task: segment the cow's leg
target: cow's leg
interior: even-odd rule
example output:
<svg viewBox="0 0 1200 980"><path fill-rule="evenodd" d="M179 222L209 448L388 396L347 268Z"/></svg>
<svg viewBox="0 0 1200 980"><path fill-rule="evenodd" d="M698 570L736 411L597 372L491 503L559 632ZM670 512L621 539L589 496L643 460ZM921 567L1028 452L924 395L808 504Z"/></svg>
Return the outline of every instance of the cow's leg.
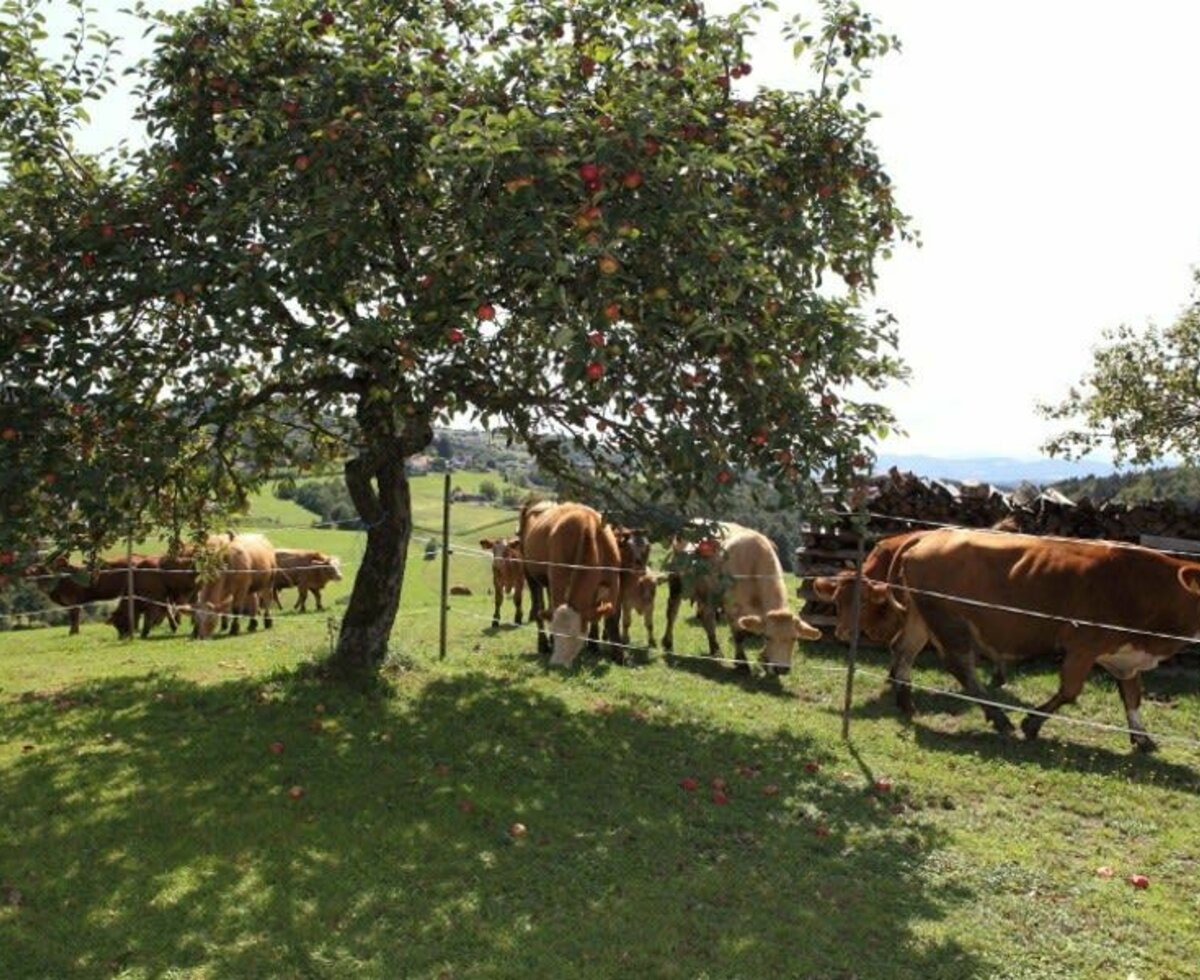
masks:
<svg viewBox="0 0 1200 980"><path fill-rule="evenodd" d="M673 635L674 626L682 600L682 578L677 574L670 574L668 578L668 599L666 615L666 625L662 640L663 650L672 653L674 648Z"/></svg>
<svg viewBox="0 0 1200 980"><path fill-rule="evenodd" d="M620 642L626 645L630 645L630 628L633 610L631 602L623 601L621 606L620 617Z"/></svg>
<svg viewBox="0 0 1200 980"><path fill-rule="evenodd" d="M976 667L976 659L973 647L968 646L946 651L945 658L946 666L960 683L969 696L981 701L989 699L989 693L979 682ZM1016 729L1004 710L992 704L981 704L982 711L998 733L1008 736Z"/></svg>
<svg viewBox="0 0 1200 980"><path fill-rule="evenodd" d="M545 630L544 587L541 583L532 578L527 578L527 582L530 592L530 618L535 622L537 631L537 649L539 654L548 655L552 652L552 643Z"/></svg>
<svg viewBox="0 0 1200 980"><path fill-rule="evenodd" d="M1074 703L1082 689L1096 657L1089 650L1079 647L1069 648L1060 670L1060 685L1055 695L1036 709L1039 714L1029 714L1022 720L1021 727L1026 739L1033 740L1037 738L1046 719L1045 715L1054 714L1062 705Z"/></svg>
<svg viewBox="0 0 1200 980"><path fill-rule="evenodd" d="M494 611L491 624L492 628L498 628L500 624L500 614L504 592L503 587L498 578L494 578L493 584L494 604Z"/></svg>
<svg viewBox="0 0 1200 980"><path fill-rule="evenodd" d="M319 612L323 611L323 607L320 588L315 588L312 590L316 605L317 611Z"/></svg>
<svg viewBox="0 0 1200 980"><path fill-rule="evenodd" d="M1149 753L1157 750L1157 744L1147 733L1140 715L1140 708L1143 692L1143 687L1140 673L1136 673L1129 678L1117 678L1120 694L1125 708L1128 726L1131 730L1130 735L1131 744L1140 752Z"/></svg>
<svg viewBox="0 0 1200 980"><path fill-rule="evenodd" d="M735 670L742 673L750 673L750 666L745 651L745 643L749 634L745 631L733 627L732 634L735 650Z"/></svg>
<svg viewBox="0 0 1200 980"><path fill-rule="evenodd" d="M304 597L306 594L305 590L297 586L298 590L298 596L296 601L293 605L293 611L305 611L304 606Z"/></svg>
<svg viewBox="0 0 1200 980"><path fill-rule="evenodd" d="M80 632L81 612L80 608L76 607L68 610L69 631L69 635L76 635Z"/></svg>
<svg viewBox="0 0 1200 980"><path fill-rule="evenodd" d="M716 610L713 602L706 601L701 603L700 610L700 618L708 640L709 656L718 659L722 657L722 652L716 636Z"/></svg>
<svg viewBox="0 0 1200 980"><path fill-rule="evenodd" d="M264 629L268 630L272 628L273 624L271 603L270 598L271 594L269 590L264 595L260 593L259 600L259 604L262 610Z"/></svg>
<svg viewBox="0 0 1200 980"><path fill-rule="evenodd" d="M653 619L653 605L647 605L644 610L643 615L645 626L646 626L648 647L653 650L656 646Z"/></svg>
<svg viewBox="0 0 1200 980"><path fill-rule="evenodd" d="M604 624L605 641L608 646L610 658L616 663L624 665L626 661L626 649L627 643L622 638L620 624L621 612L616 611L605 617Z"/></svg>
<svg viewBox="0 0 1200 980"><path fill-rule="evenodd" d="M523 618L523 612L522 608L523 602L523 582L519 582L513 589L513 599L515 610L514 624L518 626L522 624Z"/></svg>
<svg viewBox="0 0 1200 980"><path fill-rule="evenodd" d="M993 671L989 683L989 687L996 689L1004 688L1008 681L1006 663L998 660L993 662Z"/></svg>

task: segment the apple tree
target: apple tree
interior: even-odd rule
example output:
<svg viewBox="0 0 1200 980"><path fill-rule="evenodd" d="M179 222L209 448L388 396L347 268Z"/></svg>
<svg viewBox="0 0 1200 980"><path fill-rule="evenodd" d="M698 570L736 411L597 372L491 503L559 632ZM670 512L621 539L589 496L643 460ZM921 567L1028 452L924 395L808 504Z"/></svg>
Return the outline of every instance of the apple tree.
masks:
<svg viewBox="0 0 1200 980"><path fill-rule="evenodd" d="M1066 423L1069 427L1046 444L1052 454L1083 455L1103 445L1112 449L1118 461L1128 461L1138 466L1150 465L1172 456L1193 466L1200 460L1200 302L1196 298L1165 329L1152 324L1140 329L1124 325L1106 333L1101 344L1094 350L1092 367L1061 403L1041 407L1044 416Z"/></svg>
<svg viewBox="0 0 1200 980"><path fill-rule="evenodd" d="M895 41L854 3L823 2L812 30L796 21L788 31L811 83L789 92L757 85L746 47L766 3L715 17L696 2L589 0L511 4L478 0L212 0L185 14L159 17L155 54L139 70L147 145L115 162L21 258L22 314L37 339L30 367L47 391L72 392L70 403L110 403L134 448L136 487L152 513L171 502L202 524L205 500L236 498L278 466L338 458L368 539L331 666L345 675L370 675L384 657L400 597L413 520L404 460L429 446L435 425L465 418L513 433L550 472L585 464L616 495L632 486L719 511L721 498L747 473L772 484L786 506L816 500L820 483L848 485L864 472L870 440L892 422L888 411L863 396L901 374L889 314L865 309L880 259L909 232L870 134L859 83Z"/></svg>

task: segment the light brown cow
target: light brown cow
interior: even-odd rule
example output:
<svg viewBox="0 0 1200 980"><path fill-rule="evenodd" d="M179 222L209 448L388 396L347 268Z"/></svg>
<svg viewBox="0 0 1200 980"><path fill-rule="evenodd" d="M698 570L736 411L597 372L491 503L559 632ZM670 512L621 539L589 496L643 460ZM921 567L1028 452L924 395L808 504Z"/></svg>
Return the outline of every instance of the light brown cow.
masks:
<svg viewBox="0 0 1200 980"><path fill-rule="evenodd" d="M789 672L796 641L820 639L820 631L791 611L781 565L773 543L758 531L730 523L720 523L714 537L696 545L693 561L699 561L699 568L681 579L681 588L672 587L663 642L664 649L673 650L673 627L683 593L687 591L700 602L701 621L707 635L710 656L719 657L721 653L715 634L715 608L719 600L731 627L739 669L749 670L743 644L749 634L762 635L764 642L762 661L768 670L783 674Z"/></svg>
<svg viewBox="0 0 1200 980"><path fill-rule="evenodd" d="M651 549L651 543L644 529L616 528L615 533L621 560L619 609L620 617L619 641L626 646L630 646L630 627L633 614L638 613L646 626L648 647L652 649L656 646L653 621L654 608L657 590L657 578L648 572Z"/></svg>
<svg viewBox="0 0 1200 980"><path fill-rule="evenodd" d="M906 683L912 660L927 641L933 643L968 694L984 697L972 670L976 653L986 651L1001 660L1020 661L1056 648L1064 652L1059 690L1036 710L1047 715L1076 700L1092 667L1098 663L1118 680L1133 745L1144 752L1156 748L1140 719L1141 673L1170 658L1200 633L1200 563L1184 561L1142 548L1095 541L1074 541L964 530L933 531L898 556L891 597L904 616L904 626L893 648L901 655L896 679ZM1002 709L988 704L983 713L1002 734L1014 728ZM1046 718L1029 713L1020 726L1028 739L1036 738Z"/></svg>
<svg viewBox="0 0 1200 980"><path fill-rule="evenodd" d="M319 551L299 549L275 549L275 563L276 569L273 586L277 602L277 593L282 589L294 587L300 591L294 608L305 613L308 593L312 592L315 598L317 611L323 611L321 591L328 582L343 580L339 559Z"/></svg>
<svg viewBox="0 0 1200 980"><path fill-rule="evenodd" d="M537 622L539 652L554 650L549 663L556 665L571 665L593 629L613 612L620 588L619 571L620 556L614 533L595 510L578 503L547 504L541 503L523 509L521 517L521 539L526 577L531 590L531 614ZM546 616L543 592L547 588L550 595L552 645L544 630ZM606 624L606 641L615 640Z"/></svg>
<svg viewBox="0 0 1200 980"><path fill-rule="evenodd" d="M201 575L201 586L197 600L190 610L196 623L196 636L202 639L211 636L223 614L231 616L230 636L240 632L238 614L250 616L250 631L255 629L257 611L262 608L265 628L271 628L272 622L270 612L273 595L275 566L275 549L264 536L257 534L227 535L210 536L206 547L216 557L217 569L206 582Z"/></svg>
<svg viewBox="0 0 1200 980"><path fill-rule="evenodd" d="M515 608L514 624L521 625L523 618L522 602L525 580L520 539L517 535L513 537L481 540L481 547L492 552L493 594L495 603L492 627L497 628L500 624L500 611L505 594L511 594Z"/></svg>

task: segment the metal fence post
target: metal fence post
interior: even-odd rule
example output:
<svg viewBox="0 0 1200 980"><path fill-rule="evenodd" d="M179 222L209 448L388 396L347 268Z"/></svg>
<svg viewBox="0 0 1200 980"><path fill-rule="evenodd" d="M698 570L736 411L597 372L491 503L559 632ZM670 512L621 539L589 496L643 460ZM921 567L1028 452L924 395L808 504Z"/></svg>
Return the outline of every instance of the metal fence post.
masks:
<svg viewBox="0 0 1200 980"><path fill-rule="evenodd" d="M128 595L127 600L127 610L129 629L130 633L128 638L132 643L136 637L135 596L133 554L133 529L130 525L127 536L127 559L126 582Z"/></svg>
<svg viewBox="0 0 1200 980"><path fill-rule="evenodd" d="M443 510L442 547L440 625L439 636L439 660L445 660L447 650L447 624L449 604L450 511L452 470L447 469L444 484Z"/></svg>
<svg viewBox="0 0 1200 980"><path fill-rule="evenodd" d="M859 624L863 578L865 523L865 512L861 515L857 533L855 569L855 579L852 603L853 619L853 627L848 662L844 700L842 726L842 738L849 740L850 718L860 629Z"/></svg>

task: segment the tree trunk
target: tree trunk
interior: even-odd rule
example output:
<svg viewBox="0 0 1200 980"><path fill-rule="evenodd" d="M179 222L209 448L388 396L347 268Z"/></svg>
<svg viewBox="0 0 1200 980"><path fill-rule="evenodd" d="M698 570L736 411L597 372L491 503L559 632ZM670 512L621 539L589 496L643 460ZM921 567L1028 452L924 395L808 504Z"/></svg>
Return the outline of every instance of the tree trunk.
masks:
<svg viewBox="0 0 1200 980"><path fill-rule="evenodd" d="M402 453L393 452L374 456L374 462L365 456L349 461L345 468L347 484L359 514L367 524L367 543L343 620L336 649L328 665L331 675L354 682L367 683L372 680L387 656L389 641L400 601L412 528L411 496Z"/></svg>

